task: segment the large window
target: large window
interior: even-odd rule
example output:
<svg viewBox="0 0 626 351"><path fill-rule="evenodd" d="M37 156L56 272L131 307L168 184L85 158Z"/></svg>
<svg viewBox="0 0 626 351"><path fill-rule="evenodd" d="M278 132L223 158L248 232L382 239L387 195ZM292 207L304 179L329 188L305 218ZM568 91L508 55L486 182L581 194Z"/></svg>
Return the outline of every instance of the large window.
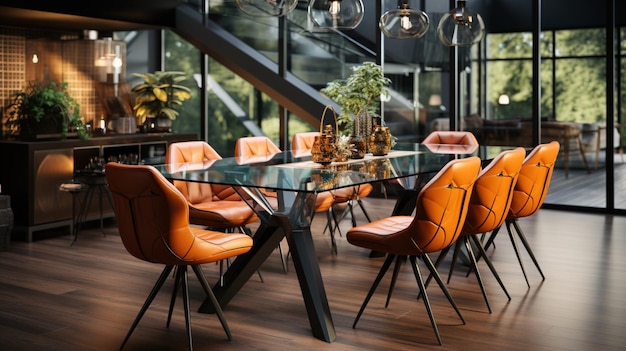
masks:
<svg viewBox="0 0 626 351"><path fill-rule="evenodd" d="M618 130L607 131L606 114L606 66L605 29L571 30L548 31L541 34L541 63L540 67L541 89L540 109L541 143L557 139L561 144L561 151L556 165L552 183L546 203L558 205L606 208L606 152L612 153L615 148L607 144L607 133L615 133L619 141ZM527 33L488 34L485 65L486 69L484 124L499 130L482 135L482 142L494 144L503 143L532 146L533 90L532 34Z"/></svg>

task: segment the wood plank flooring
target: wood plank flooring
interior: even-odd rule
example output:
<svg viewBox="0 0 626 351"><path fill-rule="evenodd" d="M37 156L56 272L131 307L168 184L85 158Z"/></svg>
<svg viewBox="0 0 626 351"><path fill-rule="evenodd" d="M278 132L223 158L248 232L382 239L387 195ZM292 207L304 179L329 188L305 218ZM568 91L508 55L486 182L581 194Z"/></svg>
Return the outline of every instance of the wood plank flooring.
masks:
<svg viewBox="0 0 626 351"><path fill-rule="evenodd" d="M482 261L480 265L494 313L488 313L474 275L466 278L464 266L457 267L448 286L467 323L462 324L436 285L432 284L428 290L443 342L442 346L438 345L422 302L416 299L418 289L409 266L404 266L389 307L383 308L389 277L384 280L355 329L350 326L382 262L382 258L369 258L366 251L348 244L343 237L338 237L338 256L331 255L329 236L320 234L325 221L321 216L314 221L314 238L337 333L334 343L326 343L312 337L295 272L283 273L278 252L272 254L261 270L264 281L254 276L224 310L233 334L233 341L228 341L215 315L195 313L204 297L195 277L190 276L194 346L196 350L342 350L352 351L377 350L623 350L626 342L626 217L542 210L537 215L520 220L547 278L543 282L528 257L524 257L531 285L527 287L505 231L496 239L496 248L488 251L512 297L509 302ZM140 261L130 256L123 247L113 221L109 221L103 236L99 228L88 228L81 232L77 243L70 247L71 237L67 234L30 243L12 241L10 251L0 253L0 349L5 350L117 350L136 314L161 271L161 266ZM171 327L165 328L172 278L166 284L123 350L187 350L187 345L181 299L177 302ZM378 219L391 213L392 201L366 198L370 215ZM204 269L209 281L216 282L219 270L217 265L206 265ZM447 263L440 268L442 276L447 275ZM351 221L345 219L342 223L344 231Z"/></svg>

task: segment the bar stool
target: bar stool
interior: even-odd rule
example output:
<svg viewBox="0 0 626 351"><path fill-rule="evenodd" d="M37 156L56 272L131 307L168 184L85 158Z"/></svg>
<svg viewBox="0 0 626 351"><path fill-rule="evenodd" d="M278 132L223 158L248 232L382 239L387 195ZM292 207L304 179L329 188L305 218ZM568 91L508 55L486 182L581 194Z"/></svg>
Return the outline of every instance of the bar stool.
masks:
<svg viewBox="0 0 626 351"><path fill-rule="evenodd" d="M80 228L87 220L88 213L93 203L94 195L98 196L100 227L104 237L105 234L104 227L104 217L103 198L106 197L111 208L113 208L113 203L106 181L104 173L96 172L91 172L88 176L84 174L78 173L74 180L60 185L58 190L70 193L72 196L72 222L71 233L73 237L71 244L72 246L77 240Z"/></svg>

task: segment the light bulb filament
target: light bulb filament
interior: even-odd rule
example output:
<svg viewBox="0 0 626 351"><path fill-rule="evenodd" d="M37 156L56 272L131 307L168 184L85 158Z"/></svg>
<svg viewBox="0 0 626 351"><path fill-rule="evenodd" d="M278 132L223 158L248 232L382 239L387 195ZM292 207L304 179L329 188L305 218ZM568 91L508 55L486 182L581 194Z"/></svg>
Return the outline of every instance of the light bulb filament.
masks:
<svg viewBox="0 0 626 351"><path fill-rule="evenodd" d="M330 14L335 16L339 14L341 9L340 3L342 2L338 0L336 0L331 2L329 9Z"/></svg>
<svg viewBox="0 0 626 351"><path fill-rule="evenodd" d="M408 15L404 16L401 16L400 21L400 25L402 29L407 31L411 29L413 26Z"/></svg>

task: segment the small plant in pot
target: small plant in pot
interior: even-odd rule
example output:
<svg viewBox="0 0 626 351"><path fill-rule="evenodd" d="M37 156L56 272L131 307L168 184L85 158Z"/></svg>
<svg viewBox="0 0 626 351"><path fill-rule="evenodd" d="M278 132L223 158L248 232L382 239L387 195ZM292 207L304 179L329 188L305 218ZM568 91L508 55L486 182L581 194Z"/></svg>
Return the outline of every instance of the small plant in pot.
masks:
<svg viewBox="0 0 626 351"><path fill-rule="evenodd" d="M68 133L75 132L78 137L86 140L89 136L81 119L79 105L69 94L67 88L67 83L45 82L31 82L25 89L15 94L11 103L7 109L8 118L6 124L12 135L17 135L24 140L32 140L58 138L66 138Z"/></svg>
<svg viewBox="0 0 626 351"><path fill-rule="evenodd" d="M321 90L322 93L339 104L343 108L338 117L339 129L342 134L351 134L355 143L361 144L365 144L373 129L373 121L372 115L375 114L379 106L380 98L388 95L387 87L391 84L391 80L385 77L381 66L372 62L366 62L361 65L353 67L353 72L346 80L340 79L329 82L325 88ZM353 158L363 158L365 151L361 149L357 152L353 154Z"/></svg>
<svg viewBox="0 0 626 351"><path fill-rule="evenodd" d="M142 78L144 81L136 85L132 88L134 103L133 109L141 125L146 124L149 131L169 131L171 128L171 121L176 120L179 114L179 110L182 106L184 101L191 97L191 90L180 83L187 79L187 75L183 72L173 71L158 71L153 73L134 74L134 76Z"/></svg>

